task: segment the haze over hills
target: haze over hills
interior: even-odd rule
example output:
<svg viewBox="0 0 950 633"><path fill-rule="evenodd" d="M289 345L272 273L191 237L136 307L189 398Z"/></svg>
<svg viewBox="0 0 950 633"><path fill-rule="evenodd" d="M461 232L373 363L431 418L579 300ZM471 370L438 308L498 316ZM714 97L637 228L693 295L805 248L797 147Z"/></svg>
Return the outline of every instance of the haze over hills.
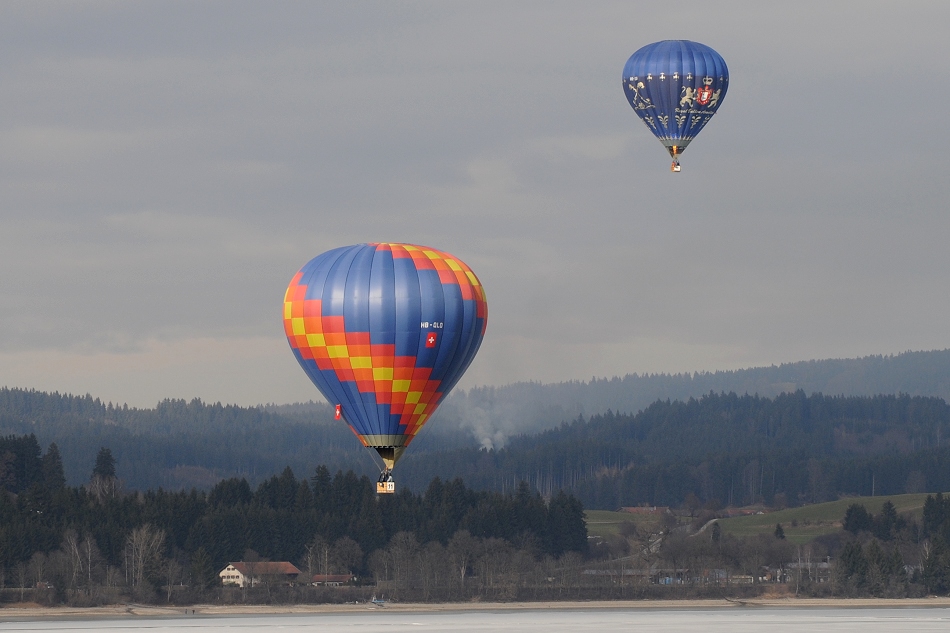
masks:
<svg viewBox="0 0 950 633"><path fill-rule="evenodd" d="M601 468L626 468L620 459L641 459L636 447L604 454L580 445L589 440L584 429L595 415L601 430L590 428L600 446L611 444L602 426L647 424L635 415L658 401L686 401L711 393L757 394L767 398L799 390L798 400L811 394L862 396L899 393L925 397L929 418L918 420L920 407L911 402L904 419L899 416L878 429L872 425L865 438L873 450L849 453L856 459L866 459L890 450L907 455L942 448L941 439L950 430L933 398L950 399L950 349L845 360L812 361L745 370L673 375L631 375L619 378L551 384L526 383L470 389L450 396L431 424L426 426L400 465L400 476L407 485L422 486L432 477L465 477L468 484L486 487L510 486L517 477L534 477L539 488L576 483L576 473L538 479L548 463L566 459L559 452L584 452L595 457L575 467L590 474ZM253 485L290 465L299 476L308 476L318 464L372 475L375 467L369 452L361 448L345 425L333 419L332 407L323 403L242 407L168 400L151 409L135 409L102 402L91 396L68 396L7 388L0 390L0 436L35 433L43 448L55 441L61 450L68 480L73 485L87 481L99 447L108 445L116 457L118 471L129 489L209 487L224 477L246 477ZM900 481L893 484L897 491L927 480L935 483L935 476L899 465L891 468ZM880 441L906 425L908 419L929 431L896 444ZM746 448L732 458L746 462L722 466L721 477L734 470L740 472L759 457ZM707 423L680 407L673 422L684 425ZM686 453L686 461L702 463L705 454L699 445ZM575 430L566 435L537 435L567 423ZM591 499L617 499L615 493L590 490ZM939 471L942 457L936 456L927 473ZM699 408L708 412L720 405L713 399ZM534 447L539 449L531 459L517 452ZM501 461L478 468L487 455ZM659 461L650 468L670 476ZM684 492L688 486L661 498L669 500ZM532 464L529 469L512 466L520 460ZM810 490L810 484L797 482L795 490ZM785 459L771 447L769 459ZM815 451L826 459L835 459L835 453ZM748 406L747 410L769 410L767 405ZM542 442L560 447L542 450ZM510 444L512 449L499 454L498 449ZM625 415L602 417L608 411ZM659 498L643 492L644 500ZM480 455L480 447L494 450ZM729 432L742 433L740 425Z"/></svg>
<svg viewBox="0 0 950 633"><path fill-rule="evenodd" d="M450 394L438 411L436 421L443 430L464 431L485 448L501 448L512 435L535 433L558 425L562 422L604 413L636 413L658 400L685 400L713 392L758 395L765 397L801 390L807 394L820 393L827 395L867 396L902 393L914 396L935 396L950 401L950 349L938 351L910 352L888 356L872 356L856 359L815 360L739 370L674 374L649 374L548 384L525 382L499 387L481 387Z"/></svg>
<svg viewBox="0 0 950 633"><path fill-rule="evenodd" d="M489 386L453 391L440 407L432 424L425 427L417 442L432 434L437 445L467 444L472 441L485 448L502 448L511 436L536 433L578 418L607 413L636 413L658 400L685 400L711 393L733 393L769 397L801 390L808 394L863 396L901 393L914 396L934 396L950 401L950 349L844 359L811 360L738 370L671 374L633 374L617 377L555 383L521 382L503 386ZM315 417L324 420L331 412L327 404L311 402L285 405L267 405L267 410L299 418Z"/></svg>
<svg viewBox="0 0 950 633"><path fill-rule="evenodd" d="M750 395L710 394L685 401L658 401L636 414L600 414L536 434L514 437L500 450L461 449L413 453L413 461L406 464L404 482L421 483L435 476L458 476L477 488L510 489L520 481L528 481L546 496L563 489L579 497L587 508L604 509L640 505L681 506L690 496L702 504L738 506L760 504L784 506L832 500L845 496L950 490L950 444L950 406L942 398L904 395L850 396L807 395L801 390L768 398Z"/></svg>

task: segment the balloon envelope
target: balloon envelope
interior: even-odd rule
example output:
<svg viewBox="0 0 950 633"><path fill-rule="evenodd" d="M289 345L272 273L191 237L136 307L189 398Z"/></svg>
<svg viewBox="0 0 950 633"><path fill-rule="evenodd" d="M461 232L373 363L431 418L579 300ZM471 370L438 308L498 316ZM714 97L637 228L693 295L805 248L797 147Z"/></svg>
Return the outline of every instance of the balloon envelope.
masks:
<svg viewBox="0 0 950 633"><path fill-rule="evenodd" d="M484 336L487 323L487 304L483 287L469 267L450 254L426 247L406 244L378 243L338 248L319 255L304 266L291 280L284 300L284 325L288 341L300 365L331 405L339 405L338 412L365 446L376 448L390 469L472 361Z"/></svg>
<svg viewBox="0 0 950 633"><path fill-rule="evenodd" d="M645 46L634 53L626 63L623 73L623 88L629 103L637 114L675 159L704 127L722 104L729 85L728 69L724 60L716 51L706 45L686 40L665 40Z"/></svg>

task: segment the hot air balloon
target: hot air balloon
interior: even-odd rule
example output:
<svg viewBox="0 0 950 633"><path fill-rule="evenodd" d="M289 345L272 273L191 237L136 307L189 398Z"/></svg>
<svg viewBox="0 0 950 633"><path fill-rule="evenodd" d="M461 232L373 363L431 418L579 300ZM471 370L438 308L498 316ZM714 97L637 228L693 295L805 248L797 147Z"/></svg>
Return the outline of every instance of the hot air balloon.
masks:
<svg viewBox="0 0 950 633"><path fill-rule="evenodd" d="M686 40L666 40L647 45L638 50L628 59L623 72L623 88L630 105L651 131L668 150L673 159L671 171L680 172L679 156L715 113L723 102L728 88L728 71L725 61L716 51L706 45Z"/></svg>
<svg viewBox="0 0 950 633"><path fill-rule="evenodd" d="M394 243L368 243L334 249L311 259L291 280L284 298L284 323L286 335L295 356L310 379L365 446L375 449L385 464L377 484L377 493L393 493L392 468L472 361L483 339L487 323L487 303L483 287L469 267L456 257L429 247Z"/></svg>

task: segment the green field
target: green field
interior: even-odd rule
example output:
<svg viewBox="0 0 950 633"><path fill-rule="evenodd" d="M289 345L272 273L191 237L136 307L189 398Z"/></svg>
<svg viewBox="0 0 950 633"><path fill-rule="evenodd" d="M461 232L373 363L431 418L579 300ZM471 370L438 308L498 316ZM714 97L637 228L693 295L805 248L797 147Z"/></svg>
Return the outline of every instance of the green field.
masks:
<svg viewBox="0 0 950 633"><path fill-rule="evenodd" d="M928 493L887 496L844 498L836 501L793 508L761 514L735 517L720 520L721 529L726 533L744 537L763 533L773 534L777 523L781 523L787 539L795 544L804 544L819 536L841 530L841 522L848 507L855 503L864 505L871 514L879 513L884 502L890 500L900 514L909 514L920 522L922 509ZM634 523L641 534L659 531L661 518L657 516L598 510L589 510L585 513L588 532L590 536L606 537L619 534L622 523Z"/></svg>
<svg viewBox="0 0 950 633"><path fill-rule="evenodd" d="M638 515L622 512L595 510L587 510L585 514L588 532L590 536L604 537L619 534L622 523L632 523L637 526L638 531L649 533L657 531L660 525L660 516Z"/></svg>
<svg viewBox="0 0 950 633"><path fill-rule="evenodd" d="M923 505L928 493L887 496L845 498L836 501L793 508L762 514L736 517L719 520L723 532L739 536L749 536L761 533L773 533L777 523L781 523L787 539L793 543L802 544L822 535L834 532L841 529L841 522L849 505L857 503L865 506L870 513L875 514L879 513L884 502L890 500L900 514L909 514L919 521L921 517Z"/></svg>
<svg viewBox="0 0 950 633"><path fill-rule="evenodd" d="M625 512L594 510L586 510L585 517L589 536L605 537L620 534L622 524L631 523L635 525L639 534L644 535L660 532L664 518L663 514L650 515L636 514ZM689 522L687 518L679 517L675 520L679 523Z"/></svg>

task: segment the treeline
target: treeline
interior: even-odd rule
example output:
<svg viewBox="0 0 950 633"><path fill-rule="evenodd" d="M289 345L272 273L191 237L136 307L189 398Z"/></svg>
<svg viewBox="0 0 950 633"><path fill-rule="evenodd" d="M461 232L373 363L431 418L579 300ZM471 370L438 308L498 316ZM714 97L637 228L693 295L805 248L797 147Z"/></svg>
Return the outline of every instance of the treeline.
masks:
<svg viewBox="0 0 950 633"><path fill-rule="evenodd" d="M853 504L849 506L842 521L845 535L833 535L822 539L818 546L830 546L836 560L832 568L832 580L837 582L838 595L869 595L881 597L899 597L925 594L946 595L950 589L950 500L939 494L926 497L921 523L910 517L900 515L889 501L884 503L879 515L872 515L863 505Z"/></svg>
<svg viewBox="0 0 950 633"><path fill-rule="evenodd" d="M750 596L779 584L807 595L896 597L950 592L950 501L939 494L927 498L920 524L887 502L876 516L857 504L849 507L842 521L845 529L800 546L789 543L780 524L773 534L741 539L722 532L718 524L699 517L690 526L667 511L652 529L629 523L589 548L582 504L563 491L546 500L522 482L509 494L471 490L460 480L433 479L422 495L405 491L379 498L370 479L317 466L310 478L297 478L289 467L253 488L243 477L223 480L210 490L123 492L111 451L101 448L86 486L68 487L55 443L43 454L34 435L0 437L0 600L31 599L50 604L90 605L121 600L186 604L198 601L288 602L366 600L373 592L402 600L511 600L713 596ZM255 588L222 588L217 574L228 562L293 561L303 573L290 584L285 580L262 580ZM354 573L361 579L342 591L310 586L313 575Z"/></svg>
<svg viewBox="0 0 950 633"><path fill-rule="evenodd" d="M211 488L218 480L234 477L245 478L254 485L288 465L298 472L309 470L315 462L324 464L333 471L359 467L371 472L375 467L371 456L356 441L346 425L334 419L334 410L323 402L291 407L244 407L191 400L164 400L152 408L136 408L104 402L97 398L0 387L0 435L35 435L43 446L58 444L69 485L84 484L100 446L110 447L127 490ZM459 441L435 426L414 443L424 451L429 446L460 446Z"/></svg>
<svg viewBox="0 0 950 633"><path fill-rule="evenodd" d="M931 546L927 554L923 570L923 578L931 592L945 596L950 590L950 498L946 498L939 492L935 497L928 496L923 509L923 535L931 538Z"/></svg>
<svg viewBox="0 0 950 633"><path fill-rule="evenodd" d="M350 471L332 474L324 465L316 468L311 479L298 479L289 467L252 489L245 478L221 481L208 492L154 490L123 495L109 448L100 450L88 486L67 487L55 443L44 455L33 435L0 439L4 467L0 497L0 570L19 587L48 585L58 590L57 601L101 600L105 588L128 590L136 599L155 599L156 588L185 584L194 589L193 598L218 585L216 573L229 562L255 559L296 561L314 573L324 561L323 573L344 571L371 578L388 574L386 555L395 539L404 548L414 542L418 548L485 547L514 551L535 561L587 551L587 535L581 503L563 492L546 501L524 485L512 494L472 491L460 481L433 480L421 496L407 490L378 498L373 482ZM456 570L462 577L472 572L467 567Z"/></svg>
<svg viewBox="0 0 950 633"><path fill-rule="evenodd" d="M400 464L397 480L401 489L424 490L431 480L462 478L471 489L512 493L523 480L546 497L567 490L590 509L609 509L639 505L679 506L693 496L710 507L761 504L784 507L835 499L840 495L894 494L950 489L950 406L940 398L902 394L867 397L808 395L801 390L769 398L731 393L710 393L697 399L657 401L636 414L607 413L574 419L542 433L511 437L503 449L486 449L452 436L437 420L425 427ZM42 445L57 443L69 485L85 483L98 447L109 445L127 490L210 488L223 479L246 478L252 487L288 465L296 472L307 472L315 462L326 464L328 469L374 473L377 465L327 405L251 408L169 400L150 410L119 407L90 398L0 388L0 435L35 434Z"/></svg>
<svg viewBox="0 0 950 633"><path fill-rule="evenodd" d="M691 495L712 506L766 504L780 507L835 499L842 495L894 494L950 488L950 407L943 399L905 396L833 397L799 391L770 398L713 393L694 400L657 402L636 415L605 414L578 420L535 436L516 437L502 450L462 450L426 453L414 466L413 474L423 478L436 472L462 477L476 488L507 489L520 480L528 481L543 493L561 489L573 492L589 508L608 509L640 505L679 506Z"/></svg>
<svg viewBox="0 0 950 633"><path fill-rule="evenodd" d="M131 489L208 489L222 478L244 477L255 484L288 465L301 473L314 463L326 463L332 470L353 468L354 464L370 463L360 446L354 446L352 434L345 426L334 422L327 405L317 405L305 416L291 417L263 409L204 403L199 400L165 400L152 409L140 409L106 403L92 397L3 388L0 392L0 435L35 435L44 446L55 442L60 448L68 484L79 485L86 481L99 447L109 446L115 458L125 486Z"/></svg>

